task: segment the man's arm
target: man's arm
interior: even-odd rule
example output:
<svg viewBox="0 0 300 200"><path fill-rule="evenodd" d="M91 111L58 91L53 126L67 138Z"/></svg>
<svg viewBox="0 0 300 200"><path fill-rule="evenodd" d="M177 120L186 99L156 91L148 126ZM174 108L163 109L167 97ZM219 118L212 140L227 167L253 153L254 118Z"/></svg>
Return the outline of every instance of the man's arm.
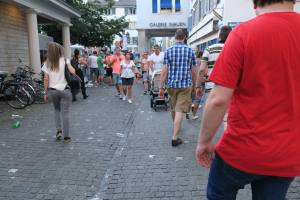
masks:
<svg viewBox="0 0 300 200"><path fill-rule="evenodd" d="M211 164L211 158L214 151L213 139L218 129L222 122L233 94L234 90L230 88L225 87L216 85L211 92L206 102L206 103L203 115L202 122L199 135L196 155L198 162L203 166L209 168Z"/></svg>
<svg viewBox="0 0 300 200"><path fill-rule="evenodd" d="M192 66L192 83L193 87L196 87L197 71L197 70L196 66Z"/></svg>
<svg viewBox="0 0 300 200"><path fill-rule="evenodd" d="M165 64L164 63L161 73L161 75L159 88L163 88L165 84L167 76L167 69L169 67Z"/></svg>
<svg viewBox="0 0 300 200"><path fill-rule="evenodd" d="M148 65L152 72L154 71L154 66L153 68L154 62L150 60L149 62L148 60Z"/></svg>
<svg viewBox="0 0 300 200"><path fill-rule="evenodd" d="M167 77L168 69L168 65L166 64L164 64L162 69L161 74L159 88L159 95L162 96L164 95L164 87Z"/></svg>
<svg viewBox="0 0 300 200"><path fill-rule="evenodd" d="M202 85L205 81L205 77L207 74L208 70L208 66L206 61L201 61L201 62L198 73L196 81L196 87L201 87Z"/></svg>

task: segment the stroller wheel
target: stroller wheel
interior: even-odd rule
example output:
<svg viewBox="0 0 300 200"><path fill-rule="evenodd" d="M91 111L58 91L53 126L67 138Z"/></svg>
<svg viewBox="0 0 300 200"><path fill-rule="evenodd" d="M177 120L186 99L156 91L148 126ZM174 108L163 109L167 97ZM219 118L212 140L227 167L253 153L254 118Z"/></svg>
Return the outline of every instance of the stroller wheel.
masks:
<svg viewBox="0 0 300 200"><path fill-rule="evenodd" d="M153 108L153 99L151 97L150 102L150 107Z"/></svg>

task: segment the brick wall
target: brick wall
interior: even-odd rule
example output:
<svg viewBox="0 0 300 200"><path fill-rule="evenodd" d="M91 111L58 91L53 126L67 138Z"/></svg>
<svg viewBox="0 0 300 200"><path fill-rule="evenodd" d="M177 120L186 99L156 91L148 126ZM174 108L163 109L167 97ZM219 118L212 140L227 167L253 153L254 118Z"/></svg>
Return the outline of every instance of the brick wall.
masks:
<svg viewBox="0 0 300 200"><path fill-rule="evenodd" d="M25 64L29 63L28 37L27 30L27 25L25 15L21 10L14 6L0 1L0 71L5 71L14 72L15 68L19 66L18 57L22 59Z"/></svg>

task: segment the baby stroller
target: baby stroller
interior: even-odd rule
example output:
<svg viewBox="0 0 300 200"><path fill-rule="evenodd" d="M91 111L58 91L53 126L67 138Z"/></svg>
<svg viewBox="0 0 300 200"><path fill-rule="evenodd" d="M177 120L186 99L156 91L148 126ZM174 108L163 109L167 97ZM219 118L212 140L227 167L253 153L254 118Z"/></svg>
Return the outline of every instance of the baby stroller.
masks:
<svg viewBox="0 0 300 200"><path fill-rule="evenodd" d="M153 108L156 112L158 107L164 107L166 111L168 110L168 106L169 98L168 94L166 90L165 91L164 97L160 97L159 94L159 86L161 73L160 71L158 72L154 72L151 82L150 95L150 104L151 108Z"/></svg>

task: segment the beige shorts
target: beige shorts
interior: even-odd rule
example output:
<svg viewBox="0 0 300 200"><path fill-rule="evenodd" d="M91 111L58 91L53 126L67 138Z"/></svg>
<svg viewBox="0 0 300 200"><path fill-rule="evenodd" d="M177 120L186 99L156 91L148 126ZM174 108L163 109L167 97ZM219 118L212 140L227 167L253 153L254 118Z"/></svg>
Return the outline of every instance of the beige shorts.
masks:
<svg viewBox="0 0 300 200"><path fill-rule="evenodd" d="M176 112L187 113L189 112L190 108L191 100L192 88L184 88L180 89L174 88L169 88L168 91L170 98L171 107L172 111Z"/></svg>

